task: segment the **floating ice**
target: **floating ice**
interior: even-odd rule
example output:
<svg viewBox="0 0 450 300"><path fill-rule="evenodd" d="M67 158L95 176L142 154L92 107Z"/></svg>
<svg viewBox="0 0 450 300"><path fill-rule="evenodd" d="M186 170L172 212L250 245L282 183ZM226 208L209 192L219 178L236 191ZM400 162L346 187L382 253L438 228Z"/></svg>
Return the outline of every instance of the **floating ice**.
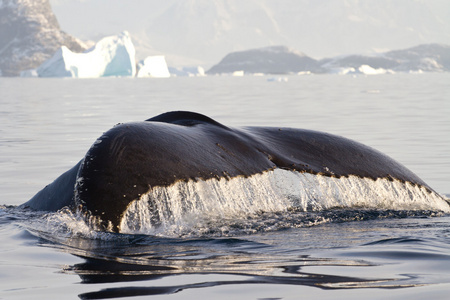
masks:
<svg viewBox="0 0 450 300"><path fill-rule="evenodd" d="M37 77L39 76L36 69L31 69L22 71L21 70L20 77Z"/></svg>
<svg viewBox="0 0 450 300"><path fill-rule="evenodd" d="M166 78L170 77L170 74L164 56L149 56L139 63L138 67L139 69L137 75L137 77L149 77Z"/></svg>
<svg viewBox="0 0 450 300"><path fill-rule="evenodd" d="M169 67L169 71L171 75L176 76L185 76L189 77L202 76L206 76L204 68L200 66L195 66L191 67L182 67L181 69L179 68Z"/></svg>
<svg viewBox="0 0 450 300"><path fill-rule="evenodd" d="M206 76L204 68L200 66L195 66L193 67L184 67L183 66L182 71L187 73L189 77L190 76Z"/></svg>
<svg viewBox="0 0 450 300"><path fill-rule="evenodd" d="M361 65L358 69L359 72L366 75L373 75L386 74L390 74L395 73L391 70L380 68L375 69L368 65Z"/></svg>
<svg viewBox="0 0 450 300"><path fill-rule="evenodd" d="M128 33L125 31L116 36L106 37L99 41L95 46L83 53L75 53L63 46L48 60L39 66L37 70L39 77L67 77L90 78L113 76L135 76L136 71L135 60L135 49Z"/></svg>
<svg viewBox="0 0 450 300"><path fill-rule="evenodd" d="M267 81L270 82L286 82L288 81L288 77L270 77L272 78L268 78Z"/></svg>
<svg viewBox="0 0 450 300"><path fill-rule="evenodd" d="M345 75L353 75L357 74L372 75L389 74L393 74L395 73L393 70L380 68L374 68L369 65L362 65L357 68L356 69L352 67L330 67L328 73L332 74Z"/></svg>

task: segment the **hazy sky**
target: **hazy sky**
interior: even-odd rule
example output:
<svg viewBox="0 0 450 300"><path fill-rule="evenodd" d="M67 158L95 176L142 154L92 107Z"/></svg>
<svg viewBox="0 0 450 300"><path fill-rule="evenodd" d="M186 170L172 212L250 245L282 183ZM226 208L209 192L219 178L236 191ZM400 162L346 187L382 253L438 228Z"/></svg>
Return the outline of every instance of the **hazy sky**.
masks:
<svg viewBox="0 0 450 300"><path fill-rule="evenodd" d="M301 51L314 58L320 58L346 54L359 53L365 54L397 49L402 49L426 43L437 43L450 44L450 0L444 0L257 0L59 0L49 0L63 30L81 39L97 40L104 36L116 34L127 29L131 34L135 43L138 58L154 54L165 54L171 64L201 64L210 65L216 63L230 52L273 45L285 45Z"/></svg>

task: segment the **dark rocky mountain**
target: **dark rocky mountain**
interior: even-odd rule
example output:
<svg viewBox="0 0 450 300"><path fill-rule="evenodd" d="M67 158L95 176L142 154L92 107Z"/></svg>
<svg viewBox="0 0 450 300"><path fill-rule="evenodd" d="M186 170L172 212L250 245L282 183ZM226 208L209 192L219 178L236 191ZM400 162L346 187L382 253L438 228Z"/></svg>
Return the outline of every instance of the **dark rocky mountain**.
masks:
<svg viewBox="0 0 450 300"><path fill-rule="evenodd" d="M400 64L394 70L401 71L417 70L428 71L450 71L450 45L436 44L425 44L403 50L396 50L385 53L385 57L394 60Z"/></svg>
<svg viewBox="0 0 450 300"><path fill-rule="evenodd" d="M235 71L244 71L244 73L254 73L277 74L296 73L308 71L313 72L320 72L321 70L319 63L315 60L302 53L284 46L270 46L270 47L230 53L222 59L220 63L212 67L207 73L208 74L232 73Z"/></svg>
<svg viewBox="0 0 450 300"><path fill-rule="evenodd" d="M50 0L54 11L65 31L87 40L98 40L102 37L116 34L127 29L133 37L139 60L156 53L165 55L169 65L176 67L200 65L209 68L229 53L273 45L285 45L302 51L315 58L333 57L349 53L371 53L405 48L411 45L427 44L436 42L450 44L450 12L449 0L296 0L163 0Z"/></svg>
<svg viewBox="0 0 450 300"><path fill-rule="evenodd" d="M450 46L439 44L427 44L401 50L395 50L372 56L357 55L341 56L341 57L325 59L321 61L321 65L326 69L345 68L354 68L356 69L362 65L367 65L375 69L381 68L399 72L422 71L429 72L450 71Z"/></svg>
<svg viewBox="0 0 450 300"><path fill-rule="evenodd" d="M5 76L19 76L21 71L35 68L54 54L58 48L64 45L75 52L82 52L86 47L82 42L74 38L61 30L57 20L52 11L49 0L0 0L0 75Z"/></svg>
<svg viewBox="0 0 450 300"><path fill-rule="evenodd" d="M375 69L383 68L384 69L393 69L400 65L400 62L394 59L380 55L375 56L355 55L350 55L346 56L342 56L334 58L329 58L321 60L320 62L323 67L329 70L331 69L344 68L354 68L356 69L363 65L368 65Z"/></svg>
<svg viewBox="0 0 450 300"><path fill-rule="evenodd" d="M374 69L383 69L390 70L394 72L407 72L414 71L435 72L450 71L450 46L439 44L426 44L402 50L391 51L372 56L358 55L339 56L339 57L323 59L318 61L294 50L281 46L256 49L245 51L230 53L218 64L212 67L207 73L212 74L231 73L235 71L243 71L247 73L284 74L289 74L301 72L322 73L329 73L336 69L352 68L356 70L362 66L367 65Z"/></svg>

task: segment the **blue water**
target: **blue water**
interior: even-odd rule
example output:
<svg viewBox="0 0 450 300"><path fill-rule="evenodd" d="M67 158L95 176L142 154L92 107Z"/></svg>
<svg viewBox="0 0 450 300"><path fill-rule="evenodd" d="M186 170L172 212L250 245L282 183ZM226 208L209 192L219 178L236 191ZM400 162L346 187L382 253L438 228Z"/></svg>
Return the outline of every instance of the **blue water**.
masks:
<svg viewBox="0 0 450 300"><path fill-rule="evenodd" d="M221 77L153 79L124 79L116 78L87 80L0 78L0 115L3 125L0 130L0 209L0 299L100 299L120 297L182 299L311 299L381 299L447 299L450 289L450 215L428 211L406 211L351 209L316 212L292 212L288 214L262 214L243 221L209 225L211 230L185 236L153 236L141 234L119 234L90 232L60 215L47 215L18 210L14 206L24 202L62 173L77 163L97 137L117 123L143 120L166 111L180 109L201 112L229 126L250 125L298 127L331 132L363 142L391 156L411 169L439 193L450 195L450 135L450 73L438 74L405 74L351 77L334 75L289 77L287 81L268 81L266 77ZM68 229L68 225L78 226L78 230Z"/></svg>

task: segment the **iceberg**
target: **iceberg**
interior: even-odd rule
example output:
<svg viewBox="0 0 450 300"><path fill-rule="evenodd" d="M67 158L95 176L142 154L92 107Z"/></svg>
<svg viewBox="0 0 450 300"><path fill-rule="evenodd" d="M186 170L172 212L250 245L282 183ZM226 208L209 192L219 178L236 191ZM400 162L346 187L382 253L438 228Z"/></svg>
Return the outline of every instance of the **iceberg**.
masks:
<svg viewBox="0 0 450 300"><path fill-rule="evenodd" d="M391 70L387 70L382 68L372 68L371 66L367 65L361 65L358 69L359 72L365 75L372 75L387 74L391 74L395 73Z"/></svg>
<svg viewBox="0 0 450 300"><path fill-rule="evenodd" d="M149 56L143 60L139 62L138 66L139 70L138 69L137 77L149 77L166 78L171 77L164 56L158 55L160 56Z"/></svg>
<svg viewBox="0 0 450 300"><path fill-rule="evenodd" d="M374 68L369 65L362 65L357 68L351 67L341 67L329 68L328 74L349 75L356 75L360 74L365 75L371 75L388 74L392 74L396 73L393 70L389 69L378 68Z"/></svg>
<svg viewBox="0 0 450 300"><path fill-rule="evenodd" d="M172 67L169 67L169 71L171 75L176 76L185 76L189 77L202 76L206 76L204 68L200 66L195 66L191 67L183 67L180 69Z"/></svg>
<svg viewBox="0 0 450 300"><path fill-rule="evenodd" d="M189 77L190 76L206 76L204 68L200 66L195 66L193 67L184 67L183 66L182 71L187 73Z"/></svg>
<svg viewBox="0 0 450 300"><path fill-rule="evenodd" d="M135 54L135 49L128 32L125 31L118 35L106 37L102 39L91 48L82 53L75 53L63 46L49 59L40 65L37 69L37 73L39 77L65 77L88 78L106 77L110 76L127 77L134 77L136 73Z"/></svg>
<svg viewBox="0 0 450 300"><path fill-rule="evenodd" d="M21 71L20 73L20 77L38 77L38 74L36 69L29 69L27 70Z"/></svg>

